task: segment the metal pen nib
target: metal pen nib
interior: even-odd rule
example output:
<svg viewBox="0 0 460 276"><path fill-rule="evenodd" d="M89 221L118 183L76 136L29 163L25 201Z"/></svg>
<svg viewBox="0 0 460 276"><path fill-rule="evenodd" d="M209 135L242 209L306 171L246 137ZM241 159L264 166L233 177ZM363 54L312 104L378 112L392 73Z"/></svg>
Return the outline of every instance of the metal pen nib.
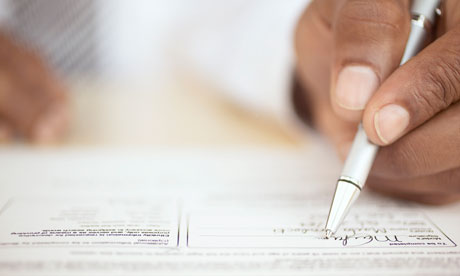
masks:
<svg viewBox="0 0 460 276"><path fill-rule="evenodd" d="M342 179L338 181L336 189L329 213L325 228L326 230L326 237L328 238L337 232L338 228L342 222L346 215L350 207L357 198L361 190L359 186L347 180Z"/></svg>
<svg viewBox="0 0 460 276"><path fill-rule="evenodd" d="M367 138L366 134L361 125L359 127L343 169L342 173L337 183L336 189L330 209L325 228L327 238L335 234L351 206L358 196L366 181L379 147L370 142ZM432 27L436 18L436 11L440 4L440 0L413 0L411 11L412 14L411 29L404 53L400 64L402 65L421 50Z"/></svg>
<svg viewBox="0 0 460 276"><path fill-rule="evenodd" d="M370 142L367 137L363 127L359 125L357 133L355 137L347 159L346 159L342 173L338 181L331 205L325 229L335 234L346 215L350 207L360 194L360 192L364 185L378 150L378 146Z"/></svg>

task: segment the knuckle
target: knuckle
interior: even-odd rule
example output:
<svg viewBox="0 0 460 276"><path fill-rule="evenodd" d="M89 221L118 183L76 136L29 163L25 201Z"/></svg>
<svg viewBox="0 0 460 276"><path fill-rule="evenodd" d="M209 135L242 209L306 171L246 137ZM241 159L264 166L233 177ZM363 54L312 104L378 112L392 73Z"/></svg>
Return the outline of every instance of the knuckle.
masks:
<svg viewBox="0 0 460 276"><path fill-rule="evenodd" d="M445 101L444 96L439 91L439 85L437 81L434 81L435 77L429 72L425 77L428 83L418 89L414 89L408 103L409 106L413 106L413 110L418 112L413 112L414 116L420 116L424 118L428 118L439 110L445 108Z"/></svg>
<svg viewBox="0 0 460 276"><path fill-rule="evenodd" d="M439 64L436 68L437 68L436 72L439 78L438 79L440 83L439 85L442 89L441 93L445 101L449 104L453 103L459 98L460 94L459 88L460 80L460 53L452 49L446 49L445 53L439 60Z"/></svg>
<svg viewBox="0 0 460 276"><path fill-rule="evenodd" d="M313 1L308 7L302 14L298 20L294 32L294 42L295 50L298 56L300 54L307 44L311 43L311 37L317 36L317 33L320 33L322 31L329 31L330 27L320 11L320 9L318 6L318 1Z"/></svg>
<svg viewBox="0 0 460 276"><path fill-rule="evenodd" d="M424 144L420 141L415 141L409 137L406 137L401 139L389 146L382 148L379 154L378 164L380 167L380 174L393 179L398 179L409 178L419 176L430 167L430 158L423 152Z"/></svg>
<svg viewBox="0 0 460 276"><path fill-rule="evenodd" d="M396 177L401 178L413 176L414 172L413 166L411 166L411 162L408 161L415 158L413 154L414 151L412 147L404 148L398 145L397 145L388 151L389 169L391 169L392 175Z"/></svg>
<svg viewBox="0 0 460 276"><path fill-rule="evenodd" d="M347 26L351 24L357 24L374 27L378 27L380 32L399 34L408 21L409 17L407 10L400 1L378 0L373 1L363 0L348 0L339 12L339 20L344 20L338 25Z"/></svg>
<svg viewBox="0 0 460 276"><path fill-rule="evenodd" d="M459 79L460 81L460 59L457 54L444 53L441 57L437 56L437 62L435 66L426 64L427 71L423 73L423 79L427 80L423 85L413 91L414 101L413 103L418 107L423 106L424 110L429 115L435 114L445 109L460 99Z"/></svg>

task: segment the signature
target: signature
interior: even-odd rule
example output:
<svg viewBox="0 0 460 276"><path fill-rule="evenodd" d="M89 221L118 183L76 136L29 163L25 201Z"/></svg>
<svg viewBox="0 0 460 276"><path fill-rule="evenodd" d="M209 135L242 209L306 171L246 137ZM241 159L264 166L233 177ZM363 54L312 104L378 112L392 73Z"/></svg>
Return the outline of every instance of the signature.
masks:
<svg viewBox="0 0 460 276"><path fill-rule="evenodd" d="M398 237L397 235L360 235L352 236L346 235L344 236L333 237L329 239L340 241L341 241L342 246L361 246L374 242L386 243L391 242L402 242Z"/></svg>

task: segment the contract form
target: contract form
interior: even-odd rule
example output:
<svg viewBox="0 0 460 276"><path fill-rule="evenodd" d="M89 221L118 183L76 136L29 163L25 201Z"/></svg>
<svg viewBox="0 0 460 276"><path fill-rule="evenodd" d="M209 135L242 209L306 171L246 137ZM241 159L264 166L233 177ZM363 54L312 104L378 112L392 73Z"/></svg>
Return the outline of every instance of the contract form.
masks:
<svg viewBox="0 0 460 276"><path fill-rule="evenodd" d="M227 150L151 151L57 150L1 149L0 201L0 275L238 275L345 275L460 275L460 204L439 207L427 206L391 199L365 191L335 236L329 239L324 238L324 218L327 214L332 188L328 186L337 175L341 164L330 155L317 153L326 150L319 146L306 152L283 150Z"/></svg>

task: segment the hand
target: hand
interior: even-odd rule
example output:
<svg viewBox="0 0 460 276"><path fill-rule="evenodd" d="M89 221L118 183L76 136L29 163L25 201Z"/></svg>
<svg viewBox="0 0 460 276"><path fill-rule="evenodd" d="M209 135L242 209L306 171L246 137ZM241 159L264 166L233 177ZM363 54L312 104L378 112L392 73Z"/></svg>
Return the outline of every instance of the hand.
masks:
<svg viewBox="0 0 460 276"><path fill-rule="evenodd" d="M302 91L295 98L299 107L308 106L314 126L330 138L342 158L346 157L356 130L356 126L361 119L365 130L370 140L381 147L368 180L369 186L376 190L390 195L432 204L446 203L460 199L460 1L444 0L441 9L443 13L435 29L432 43L404 65L399 67L410 29L410 1L400 0L318 0L312 2L301 18L296 31L297 75Z"/></svg>
<svg viewBox="0 0 460 276"><path fill-rule="evenodd" d="M41 60L35 55L21 48L10 40L4 34L0 33L0 141L8 140L15 136L21 136L33 142L53 142L62 136L65 132L68 120L68 108L67 99L62 86L50 72Z"/></svg>

